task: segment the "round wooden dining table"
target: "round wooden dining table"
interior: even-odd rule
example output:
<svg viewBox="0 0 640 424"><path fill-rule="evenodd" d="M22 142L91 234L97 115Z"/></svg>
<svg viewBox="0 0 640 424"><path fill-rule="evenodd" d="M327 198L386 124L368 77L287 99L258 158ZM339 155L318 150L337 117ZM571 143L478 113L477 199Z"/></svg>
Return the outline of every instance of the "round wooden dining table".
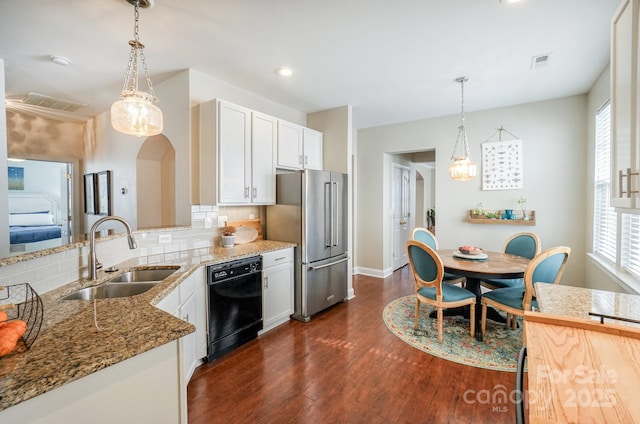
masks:
<svg viewBox="0 0 640 424"><path fill-rule="evenodd" d="M445 272L462 276L466 278L465 288L476 295L476 339L482 342L482 335L480 330L481 310L481 299L482 295L480 282L484 279L501 279L522 278L527 265L531 259L502 252L483 251L488 256L483 259L467 259L454 256L458 249L439 249L437 252L443 263ZM469 308L451 308L444 311L445 315L461 315L469 316ZM492 308L487 309L487 318L500 322L505 322L504 318Z"/></svg>

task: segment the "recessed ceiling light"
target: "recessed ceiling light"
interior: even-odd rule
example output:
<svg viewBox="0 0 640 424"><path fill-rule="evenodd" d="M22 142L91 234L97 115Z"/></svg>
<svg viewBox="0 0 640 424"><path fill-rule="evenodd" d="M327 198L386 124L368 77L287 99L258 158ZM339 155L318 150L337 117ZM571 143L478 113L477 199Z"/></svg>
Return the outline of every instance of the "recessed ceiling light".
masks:
<svg viewBox="0 0 640 424"><path fill-rule="evenodd" d="M520 0L501 0L499 1L503 4L511 4L520 2Z"/></svg>
<svg viewBox="0 0 640 424"><path fill-rule="evenodd" d="M287 77L289 77L293 75L294 71L292 68L284 66L280 67L278 67L275 71L276 74L280 76Z"/></svg>
<svg viewBox="0 0 640 424"><path fill-rule="evenodd" d="M62 66L67 66L71 64L71 60L65 57L61 56L53 55L54 56L50 56L50 58L52 62Z"/></svg>

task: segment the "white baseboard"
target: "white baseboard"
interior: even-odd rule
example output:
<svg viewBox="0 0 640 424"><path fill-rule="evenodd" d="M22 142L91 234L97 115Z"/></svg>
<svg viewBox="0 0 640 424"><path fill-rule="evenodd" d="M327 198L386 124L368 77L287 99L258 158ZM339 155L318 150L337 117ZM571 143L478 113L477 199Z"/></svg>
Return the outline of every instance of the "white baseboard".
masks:
<svg viewBox="0 0 640 424"><path fill-rule="evenodd" d="M354 267L354 272L353 270L354 275L357 274L380 278L385 278L393 274L393 270L389 268L385 270L374 269L370 268L362 267Z"/></svg>

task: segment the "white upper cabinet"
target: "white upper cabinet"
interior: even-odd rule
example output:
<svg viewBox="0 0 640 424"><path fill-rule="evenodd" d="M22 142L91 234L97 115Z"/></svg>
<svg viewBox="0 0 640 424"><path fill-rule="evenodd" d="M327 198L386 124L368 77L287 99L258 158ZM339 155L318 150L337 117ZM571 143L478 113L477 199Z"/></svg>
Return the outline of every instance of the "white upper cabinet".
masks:
<svg viewBox="0 0 640 424"><path fill-rule="evenodd" d="M200 204L240 205L247 204L275 204L275 158L277 123L275 118L223 100L214 100L200 104Z"/></svg>
<svg viewBox="0 0 640 424"><path fill-rule="evenodd" d="M303 133L303 152L304 168L308 169L323 170L323 135L321 132L308 128L304 128Z"/></svg>
<svg viewBox="0 0 640 424"><path fill-rule="evenodd" d="M282 168L295 169L302 169L303 155L303 146L302 142L303 132L303 127L299 125L280 120L279 119L278 124L277 162L277 166Z"/></svg>
<svg viewBox="0 0 640 424"><path fill-rule="evenodd" d="M218 186L218 203L223 204L250 203L251 159L251 110L240 106L221 101L218 105L218 159L217 163L219 179Z"/></svg>
<svg viewBox="0 0 640 424"><path fill-rule="evenodd" d="M321 132L292 123L280 120L278 122L277 167L279 168L299 170L304 169L313 169L322 170L323 135Z"/></svg>
<svg viewBox="0 0 640 424"><path fill-rule="evenodd" d="M252 171L252 183L251 202L255 204L275 204L275 196L276 182L275 178L277 139L277 120L273 117L257 112L252 112L252 163L251 167Z"/></svg>
<svg viewBox="0 0 640 424"><path fill-rule="evenodd" d="M640 58L638 51L638 17L640 0L625 0L621 4L612 20L611 77L612 88L611 129L612 155L611 205L618 208L630 208L635 209L640 207L640 202L638 198L639 180L638 175L640 155L640 134L639 130L640 120L638 103L640 99L638 95L638 62Z"/></svg>

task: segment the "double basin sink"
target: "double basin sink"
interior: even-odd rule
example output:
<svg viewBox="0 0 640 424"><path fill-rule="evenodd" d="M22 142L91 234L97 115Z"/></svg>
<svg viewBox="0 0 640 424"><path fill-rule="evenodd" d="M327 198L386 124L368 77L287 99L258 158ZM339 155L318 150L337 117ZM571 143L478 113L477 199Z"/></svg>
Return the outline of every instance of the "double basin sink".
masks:
<svg viewBox="0 0 640 424"><path fill-rule="evenodd" d="M135 269L124 273L110 279L104 283L96 286L81 289L61 298L60 300L86 300L128 297L140 294L145 292L157 285L174 273L180 267L171 267L169 268L145 269Z"/></svg>

